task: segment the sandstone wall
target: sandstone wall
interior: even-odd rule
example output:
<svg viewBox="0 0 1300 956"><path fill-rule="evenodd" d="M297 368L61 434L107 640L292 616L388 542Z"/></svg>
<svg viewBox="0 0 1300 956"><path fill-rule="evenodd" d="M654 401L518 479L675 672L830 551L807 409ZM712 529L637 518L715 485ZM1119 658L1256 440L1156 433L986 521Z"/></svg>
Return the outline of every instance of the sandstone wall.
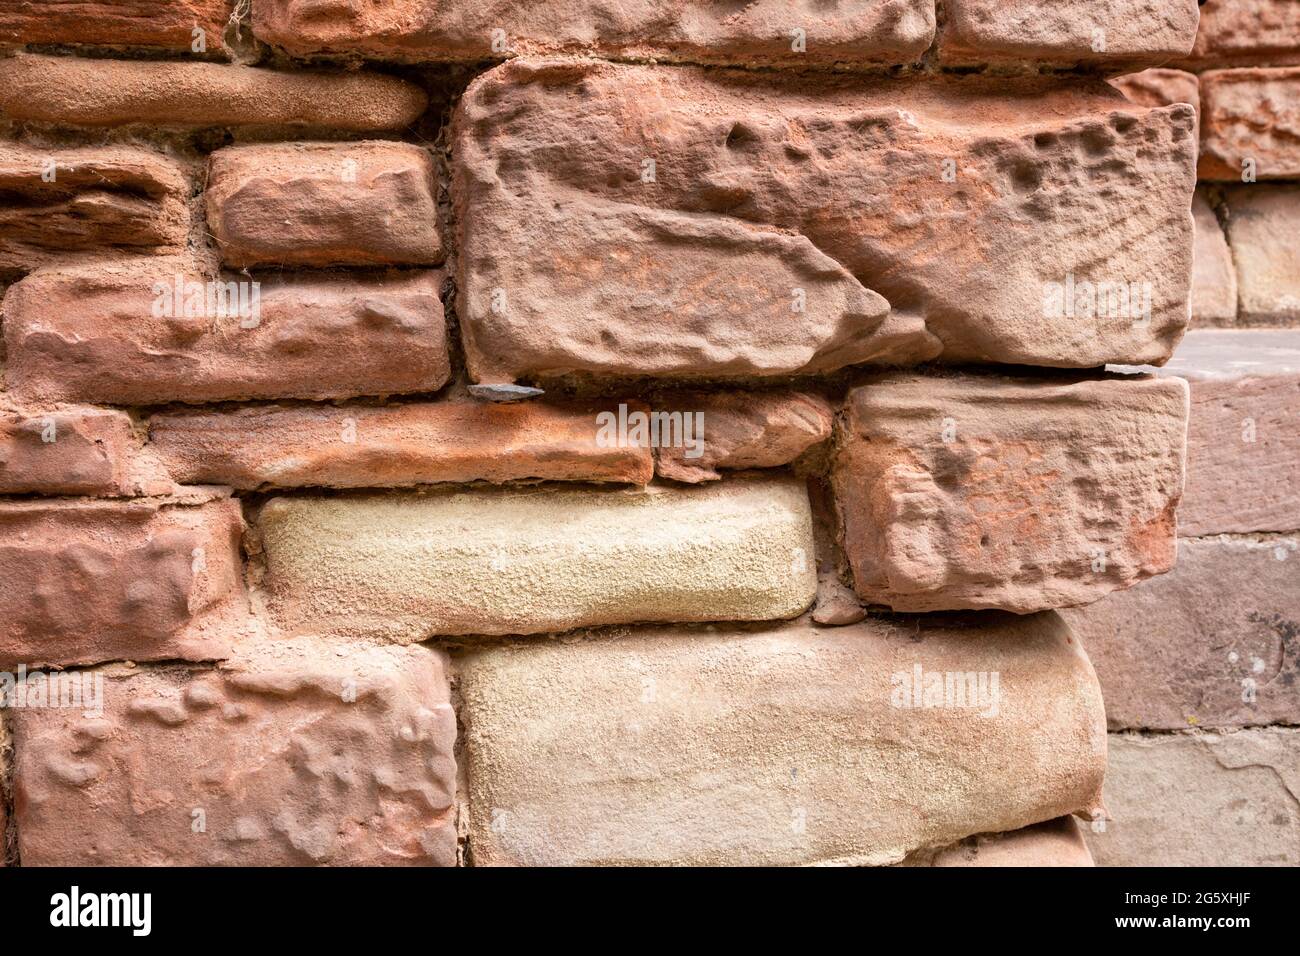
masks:
<svg viewBox="0 0 1300 956"><path fill-rule="evenodd" d="M773 2L234 0L20 1L0 12L0 323L0 673L14 675L0 719L0 860L11 865L320 865L811 864L979 866L1194 862L1172 791L1198 786L1229 807L1237 768L1249 768L1248 811L1212 827L1202 850L1256 862L1297 861L1293 773L1295 594L1297 345L1281 327L1295 320L1295 60L1245 22L1193 0ZM1248 455L1231 443L1238 416L1255 422ZM1256 692L1248 707L1233 696L1249 670Z"/></svg>

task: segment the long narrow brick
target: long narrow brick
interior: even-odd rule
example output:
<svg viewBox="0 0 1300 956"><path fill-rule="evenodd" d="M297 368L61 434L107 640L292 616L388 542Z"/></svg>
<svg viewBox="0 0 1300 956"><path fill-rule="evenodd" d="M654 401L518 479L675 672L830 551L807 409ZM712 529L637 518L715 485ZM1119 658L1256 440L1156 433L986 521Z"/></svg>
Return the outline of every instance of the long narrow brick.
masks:
<svg viewBox="0 0 1300 956"><path fill-rule="evenodd" d="M1295 38L1300 35L1300 6L1290 0L1201 0L1200 23L1189 64L1195 68L1202 69L1208 66L1283 65L1300 63L1300 53Z"/></svg>
<svg viewBox="0 0 1300 956"><path fill-rule="evenodd" d="M1244 325L1271 325L1294 326L1300 324L1300 186L1255 184L1235 187L1228 191L1228 238L1239 284L1240 323Z"/></svg>
<svg viewBox="0 0 1300 956"><path fill-rule="evenodd" d="M1101 696L1086 657L1057 616L871 619L855 626L822 631L804 623L763 630L722 628L689 635L655 628L571 642L540 641L472 650L459 662L469 790L469 840L475 865L676 864L888 864L924 847L942 846L976 833L1013 829L1096 806L1106 759ZM998 673L997 707L962 706L942 692L944 675L976 675ZM903 694L919 668L924 686L940 679L929 705Z"/></svg>
<svg viewBox="0 0 1300 956"><path fill-rule="evenodd" d="M1251 535L1240 537L1220 536L1181 540L1177 565L1170 573L1131 590L1111 595L1091 605L1062 612L1090 654L1101 682L1110 728L1186 729L1190 727L1227 728L1275 723L1300 724L1300 663L1293 649L1300 627L1300 537Z"/></svg>
<svg viewBox="0 0 1300 956"><path fill-rule="evenodd" d="M67 406L43 410L0 410L0 494L99 495L165 494L172 490L170 481L143 454L130 417L119 410Z"/></svg>
<svg viewBox="0 0 1300 956"><path fill-rule="evenodd" d="M1126 102L1103 81L969 77L873 81L561 61L515 60L478 77L461 100L454 124L454 189L460 234L459 313L471 376L489 382L579 374L593 377L746 378L820 372L858 363L911 364L928 359L1087 367L1110 361L1165 361L1185 326L1191 272L1194 112L1187 104L1150 109ZM1133 304L1099 305L1085 294L1057 307L1048 297L1052 288L1095 289L1133 289Z"/></svg>
<svg viewBox="0 0 1300 956"><path fill-rule="evenodd" d="M813 602L816 574L808 498L803 484L790 478L729 482L690 491L653 487L634 491L586 491L541 486L524 491L475 491L400 497L275 498L265 505L257 522L265 557L267 602L276 622L284 631L382 637L406 643L436 635L525 634L646 621L764 620L797 616Z"/></svg>
<svg viewBox="0 0 1300 956"><path fill-rule="evenodd" d="M5 209L0 210L0 272L29 270L75 251L102 254L119 250L137 251L161 247L172 251L184 245L189 229L189 183L184 167L154 150L117 146L49 150L20 144L0 144L0 189L6 197Z"/></svg>
<svg viewBox="0 0 1300 956"><path fill-rule="evenodd" d="M359 131L402 129L417 119L427 106L427 95L416 85L393 77L369 73L278 72L273 70L215 63L92 59L21 54L0 60L0 109L8 119L97 127L139 124L190 127L227 126L274 126L323 127Z"/></svg>
<svg viewBox="0 0 1300 956"><path fill-rule="evenodd" d="M441 272L419 272L372 275L270 276L254 290L251 279L235 274L219 281L236 283L235 292L222 304L208 280L172 263L142 263L39 272L10 287L4 299L8 387L17 396L30 401L104 402L130 405L277 398L324 399L434 391L447 382L450 371L445 322L440 298Z"/></svg>
<svg viewBox="0 0 1300 956"><path fill-rule="evenodd" d="M454 744L456 732L443 653L426 648L351 647L299 641L244 650L218 669L180 666L127 668L112 666L69 676L102 683L101 714L78 708L16 709L17 823L24 865L189 866L454 865L456 857Z"/></svg>
<svg viewBox="0 0 1300 956"><path fill-rule="evenodd" d="M1191 399L1187 445L1188 469L1186 487L1178 513L1180 536L1199 536L1231 533L1300 531L1300 474L1296 467L1296 451L1300 441L1300 330L1207 330L1189 332L1173 362L1158 374L1184 378L1190 383Z"/></svg>
<svg viewBox="0 0 1300 956"><path fill-rule="evenodd" d="M444 256L439 235L433 160L428 150L406 143L365 142L342 144L318 143L264 144L233 147L217 151L211 157L205 198L209 226L227 266L427 265L439 263Z"/></svg>
<svg viewBox="0 0 1300 956"><path fill-rule="evenodd" d="M1300 124L1300 67L1215 70L1203 73L1200 78L1202 101L1201 145L1198 172L1200 179L1239 182L1276 179L1291 179L1300 176L1300 140L1294 132Z"/></svg>
<svg viewBox="0 0 1300 956"><path fill-rule="evenodd" d="M247 408L225 413L207 411L156 415L150 421L150 449L175 480L185 483L214 483L245 489L318 486L343 488L401 486L441 482L503 482L528 479L626 482L645 485L653 475L653 457L650 447L602 443L599 416L610 409L540 403L494 404L460 401L375 407L357 406Z"/></svg>
<svg viewBox="0 0 1300 956"><path fill-rule="evenodd" d="M235 0L10 0L0 11L0 44L67 44L156 48L185 53L202 52L215 53L224 51L223 30L234 12Z"/></svg>
<svg viewBox="0 0 1300 956"><path fill-rule="evenodd" d="M10 583L0 591L0 663L6 666L52 664L60 666L110 660L209 659L225 656L248 624L239 547L242 524L239 503L230 498L192 505L150 499L128 502L34 501L0 502L0 578Z"/></svg>
<svg viewBox="0 0 1300 956"><path fill-rule="evenodd" d="M1175 561L1175 509L1183 486L1187 397L1187 384L1172 378L1139 377L1076 381L975 376L930 377L886 372L850 391L838 438L833 477L844 548L860 598L904 612L994 607L1020 612L1082 604L1170 569Z"/></svg>
<svg viewBox="0 0 1300 956"><path fill-rule="evenodd" d="M423 0L401 0L357 6L348 0L322 0L306 6L293 0L257 0L252 9L256 37L297 56L343 52L412 61L437 60L479 61L521 54L580 54L600 57L797 66L839 63L849 67L917 61L929 46L935 30L935 0L864 0L830 5L813 0L766 0L738 5L698 3L685 0L622 0L614 7L581 0L546 0L524 4L495 0L445 0L435 6Z"/></svg>
<svg viewBox="0 0 1300 956"><path fill-rule="evenodd" d="M1278 728L1223 734L1134 735L1111 734L1104 800L1110 819L1101 833L1090 827L1085 835L1098 865L1157 867L1182 866L1300 866L1300 729Z"/></svg>
<svg viewBox="0 0 1300 956"><path fill-rule="evenodd" d="M944 0L946 21L940 36L940 61L946 65L1016 62L1098 66L1122 70L1138 64L1153 66L1191 52L1198 25L1198 0L1020 0L1010 3L1000 0Z"/></svg>

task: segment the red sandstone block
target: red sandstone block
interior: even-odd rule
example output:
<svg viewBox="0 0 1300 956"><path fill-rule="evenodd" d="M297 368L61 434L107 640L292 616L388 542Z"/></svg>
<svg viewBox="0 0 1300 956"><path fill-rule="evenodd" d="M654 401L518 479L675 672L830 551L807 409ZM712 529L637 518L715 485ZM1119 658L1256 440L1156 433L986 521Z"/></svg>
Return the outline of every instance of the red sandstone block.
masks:
<svg viewBox="0 0 1300 956"><path fill-rule="evenodd" d="M0 44L72 44L158 48L180 52L224 52L222 33L233 12L236 0L7 0L0 12ZM202 49L195 48L201 40Z"/></svg>
<svg viewBox="0 0 1300 956"><path fill-rule="evenodd" d="M1113 78L1110 83L1122 92L1131 101L1142 105L1154 107L1183 103L1191 104L1196 110L1199 119L1200 105L1199 82L1195 74L1179 70L1163 68L1153 68Z"/></svg>
<svg viewBox="0 0 1300 956"><path fill-rule="evenodd" d="M133 405L273 398L333 399L360 395L436 391L447 381L450 370L439 272L271 277L263 283L237 275L216 285L174 263L133 263L36 273L9 288L4 300L8 387L14 395L31 402L98 402Z"/></svg>
<svg viewBox="0 0 1300 956"><path fill-rule="evenodd" d="M832 4L811 0L755 0L742 4L699 3L688 0L621 0L616 4L594 4L587 0L535 0L526 4L505 0L399 0L359 5L347 0L317 0L307 5L293 0L257 0L252 9L256 37L293 54L348 53L405 60L482 60L522 54L584 54L596 57L790 65L841 63L852 66L916 61L929 46L935 32L935 0L858 0Z"/></svg>
<svg viewBox="0 0 1300 956"><path fill-rule="evenodd" d="M1076 381L975 376L927 377L895 372L874 377L850 392L837 443L833 477L844 546L859 597L903 612L996 607L1019 613L1087 603L1172 568L1176 551L1174 511L1183 488L1187 384L1172 378L1139 377Z"/></svg>
<svg viewBox="0 0 1300 956"><path fill-rule="evenodd" d="M374 407L355 406L246 408L227 413L205 411L156 415L150 421L150 447L176 481L225 484L244 489L314 486L358 488L414 485L423 483L488 481L496 483L526 479L606 481L646 484L653 475L652 449L600 442L599 408L539 403L495 404L457 401Z"/></svg>
<svg viewBox="0 0 1300 956"><path fill-rule="evenodd" d="M25 501L0 502L0 579L9 583L0 592L0 665L79 664L109 660L210 659L225 656L247 623L247 600L244 592L239 547L242 525L239 502L224 498L194 505L150 499L127 502Z"/></svg>
<svg viewBox="0 0 1300 956"><path fill-rule="evenodd" d="M24 272L72 253L87 252L102 255L120 250L137 252L158 247L173 250L184 245L190 227L188 174L182 164L153 150L121 146L47 149L17 144L0 144L0 190L7 199L0 216L0 272Z"/></svg>
<svg viewBox="0 0 1300 956"><path fill-rule="evenodd" d="M188 666L106 667L77 675L102 681L102 715L71 708L17 709L16 806L21 857L26 865L455 865L455 717L450 703L445 654L425 647L348 646L305 639L247 648L217 668Z"/></svg>
<svg viewBox="0 0 1300 956"><path fill-rule="evenodd" d="M1177 565L1170 573L1131 590L1113 594L1085 608L1067 609L1062 613L1087 650L1100 679L1110 729L1148 729L1227 728L1278 723L1300 725L1300 658L1293 652L1300 614L1300 537L1270 535L1224 536L1181 540Z"/></svg>
<svg viewBox="0 0 1300 956"><path fill-rule="evenodd" d="M1289 184L1255 184L1232 187L1226 191L1228 211L1227 236L1237 277L1240 306L1239 321L1241 325L1294 326L1300 323L1300 187Z"/></svg>
<svg viewBox="0 0 1300 956"><path fill-rule="evenodd" d="M709 393L676 392L659 396L653 404L655 413L680 416L682 441L660 442L656 452L656 471L660 476L691 483L721 479L721 470L781 467L790 463L811 448L830 438L834 415L829 403L817 395L799 392L728 391Z"/></svg>
<svg viewBox="0 0 1300 956"><path fill-rule="evenodd" d="M405 143L366 142L345 144L301 143L240 146L219 150L211 156L206 198L208 222L226 264L233 267L264 265L320 266L333 265L426 265L439 263L444 256L439 235L433 160L426 149Z"/></svg>
<svg viewBox="0 0 1300 956"><path fill-rule="evenodd" d="M1014 62L1031 62L1123 68L1137 64L1153 66L1191 51L1198 24L1198 0L984 0L945 0L946 23L940 34L940 61L948 65Z"/></svg>
<svg viewBox="0 0 1300 956"><path fill-rule="evenodd" d="M1188 537L1232 533L1300 531L1300 470L1297 466L1300 446L1300 330L1208 330L1189 332L1172 363L1158 374L1183 377L1190 383L1191 405L1188 432L1188 468L1186 488L1179 510L1179 534Z"/></svg>
<svg viewBox="0 0 1300 956"><path fill-rule="evenodd" d="M1300 139L1295 132L1300 126L1300 67L1215 70L1203 73L1200 78L1202 101L1201 145L1198 172L1200 179L1242 182L1267 179L1288 179L1300 176Z"/></svg>
<svg viewBox="0 0 1300 956"><path fill-rule="evenodd" d="M93 59L21 54L0 60L0 108L9 119L98 127L137 124L190 127L253 126L329 127L357 131L401 129L415 121L427 107L427 94L414 84L390 76L365 73L284 72L219 63Z"/></svg>
<svg viewBox="0 0 1300 956"><path fill-rule="evenodd" d="M1189 64L1193 67L1251 65L1283 65L1300 63L1300 5L1291 0L1201 0L1200 23Z"/></svg>
<svg viewBox="0 0 1300 956"><path fill-rule="evenodd" d="M743 380L823 373L854 364L905 365L928 361L1091 367L1110 361L1165 362L1185 327L1191 272L1194 110L1185 104L1150 109L1127 102L1101 79L938 77L866 82L860 78L654 67L572 60L518 59L479 76L462 97L454 123L454 196L459 234L458 314L471 378L491 383L566 377ZM1045 293L1065 287L1134 289L1132 308L1055 307Z"/></svg>
<svg viewBox="0 0 1300 956"><path fill-rule="evenodd" d="M62 407L41 411L0 411L0 494L97 495L163 494L171 490L169 481L143 461L130 417L122 411L79 407Z"/></svg>
<svg viewBox="0 0 1300 956"><path fill-rule="evenodd" d="M1238 317L1238 289L1237 272L1226 237L1215 212L1199 190L1193 202L1193 215L1195 226L1194 263L1191 302L1193 327L1222 326L1234 326Z"/></svg>

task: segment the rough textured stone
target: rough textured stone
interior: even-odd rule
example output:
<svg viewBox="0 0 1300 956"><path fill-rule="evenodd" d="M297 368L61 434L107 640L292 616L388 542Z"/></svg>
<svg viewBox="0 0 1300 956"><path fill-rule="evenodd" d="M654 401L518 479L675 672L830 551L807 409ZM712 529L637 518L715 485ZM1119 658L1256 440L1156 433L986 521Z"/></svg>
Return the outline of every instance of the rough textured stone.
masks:
<svg viewBox="0 0 1300 956"><path fill-rule="evenodd" d="M1237 322L1238 289L1236 271L1224 232L1215 213L1202 193L1198 192L1193 203L1193 214L1195 225L1194 263L1191 302L1193 326L1233 326Z"/></svg>
<svg viewBox="0 0 1300 956"><path fill-rule="evenodd" d="M1192 62L1197 69L1210 65L1289 64L1300 62L1300 48L1296 45L1300 33L1300 6L1292 0L1201 0L1200 23L1192 53Z"/></svg>
<svg viewBox="0 0 1300 956"><path fill-rule="evenodd" d="M1300 543L1295 538L1222 536L1181 541L1177 566L1168 574L1132 590L1114 594L1090 606L1062 612L1094 661L1103 690L1109 725L1112 729L1136 728L1169 729L1234 727L1275 723L1300 724L1300 662L1296 654L1300 628Z"/></svg>
<svg viewBox="0 0 1300 956"><path fill-rule="evenodd" d="M940 36L940 60L947 65L1028 61L1070 65L1129 66L1135 64L1155 65L1191 52L1198 25L1198 0L1033 0L1009 3L1004 0L944 0L946 22Z"/></svg>
<svg viewBox="0 0 1300 956"><path fill-rule="evenodd" d="M248 649L218 669L177 666L130 669L117 664L95 672L104 679L102 717L64 709L14 710L18 729L16 814L24 865L453 865L456 857L454 744L456 733L443 653L426 648L354 647L299 641Z"/></svg>
<svg viewBox="0 0 1300 956"><path fill-rule="evenodd" d="M1011 379L994 376L928 377L887 372L850 391L833 474L845 552L853 571L855 590L864 600L907 611L994 607L1020 612L1082 604L1172 568L1176 551L1174 512L1183 486L1187 397L1187 384L1172 378L1139 377L1097 380Z"/></svg>
<svg viewBox="0 0 1300 956"><path fill-rule="evenodd" d="M438 482L507 481L534 479L647 483L653 475L653 456L649 447L603 447L598 443L597 408L538 403L498 404L459 401L379 407L255 407L226 413L200 412L156 415L150 420L150 447L176 481L223 484L242 489L309 486L350 487L402 486Z"/></svg>
<svg viewBox="0 0 1300 956"><path fill-rule="evenodd" d="M812 394L797 392L720 392L716 393L679 393L663 396L652 404L655 411L702 416L702 438L698 448L688 448L683 444L658 447L656 468L658 475L682 482L697 483L721 478L720 469L728 470L779 467L790 463L810 448L830 438L834 412L824 398Z"/></svg>
<svg viewBox="0 0 1300 956"><path fill-rule="evenodd" d="M1228 194L1228 237L1239 283L1240 310L1239 323L1245 325L1300 325L1300 186L1251 185L1233 188Z"/></svg>
<svg viewBox="0 0 1300 956"><path fill-rule="evenodd" d="M232 267L267 265L316 266L336 265L434 265L443 258L435 196L435 172L430 152L413 144L386 142L338 144L320 143L261 144L221 149L211 156L206 193L208 223L226 264Z"/></svg>
<svg viewBox="0 0 1300 956"><path fill-rule="evenodd" d="M461 243L460 315L471 376L484 382L567 374L730 378L824 371L858 362L911 363L931 358L1061 366L1166 360L1185 326L1191 269L1194 110L1185 105L1151 109L1129 103L1101 80L963 77L873 81L561 61L514 60L478 78L463 97L454 123L455 195ZM1045 285L1072 279L1150 284L1152 320L1137 325L1127 316L1061 318L1045 310ZM955 161L955 182L943 181L947 160Z"/></svg>
<svg viewBox="0 0 1300 956"><path fill-rule="evenodd" d="M1129 74L1111 79L1110 83L1122 92L1130 101L1149 107L1167 106L1179 103L1188 103L1196 109L1198 117L1200 108L1199 83L1195 74L1179 70L1163 68L1152 68L1137 73Z"/></svg>
<svg viewBox="0 0 1300 956"><path fill-rule="evenodd" d="M1290 532L1300 530L1300 470L1296 469L1300 435L1300 330L1205 330L1189 333L1173 362L1159 374L1182 377L1191 383L1191 408L1188 427L1188 471L1185 491L1178 513L1180 535L1197 536L1242 532Z"/></svg>
<svg viewBox="0 0 1300 956"><path fill-rule="evenodd" d="M816 577L808 497L802 482L778 478L728 482L700 489L570 490L544 486L523 491L488 490L398 497L275 498L263 508L258 523L265 556L267 602L277 623L288 632L312 631L381 636L404 643L436 635L537 633L645 621L762 620L797 616L812 603Z"/></svg>
<svg viewBox="0 0 1300 956"><path fill-rule="evenodd" d="M435 391L447 381L450 371L439 272L269 277L261 285L259 314L243 317L231 310L179 316L180 305L158 318L153 312L177 282L168 264L131 264L38 272L9 288L4 300L8 387L14 394L33 401L78 401L132 404L278 398L330 399L362 395ZM204 278L186 270L181 280L204 282Z"/></svg>
<svg viewBox="0 0 1300 956"><path fill-rule="evenodd" d="M424 0L319 0L308 5L295 0L259 0L253 6L254 30L258 38L296 55L350 53L407 60L484 60L508 55L572 53L617 58L798 65L840 63L854 65L914 62L929 48L935 29L934 0L855 0L829 5L811 0L763 0L742 4L697 3L686 0L623 0L593 3L589 0L552 0L523 4L507 0L447 0L431 4ZM796 50L796 29L804 31L804 50Z"/></svg>
<svg viewBox="0 0 1300 956"><path fill-rule="evenodd" d="M235 0L9 0L0 11L0 44L75 44L159 48L186 53L193 52L195 27L202 29L206 53L223 51L222 33L233 12Z"/></svg>
<svg viewBox="0 0 1300 956"><path fill-rule="evenodd" d="M0 578L15 585L0 590L0 665L68 665L110 660L211 659L225 655L248 622L239 549L242 526L239 503L228 498L190 507L151 499L128 502L29 501L0 503Z"/></svg>
<svg viewBox="0 0 1300 956"><path fill-rule="evenodd" d="M142 455L130 416L121 411L80 407L63 407L38 411L0 410L0 494L97 495L166 494L172 490L170 482Z"/></svg>
<svg viewBox="0 0 1300 956"><path fill-rule="evenodd" d="M157 247L183 246L189 227L187 175L180 164L152 150L119 146L51 150L16 144L0 144L0 193L6 201L0 212L0 272L27 270L77 251L101 253L119 249L138 250Z"/></svg>
<svg viewBox="0 0 1300 956"><path fill-rule="evenodd" d="M0 108L9 119L98 127L140 123L191 127L256 125L329 127L359 131L402 129L418 118L428 104L426 94L415 85L393 77L367 73L282 72L241 66L210 63L91 59L21 54L0 61Z"/></svg>
<svg viewBox="0 0 1300 956"><path fill-rule="evenodd" d="M977 832L1012 829L1095 807L1106 760L1101 697L1086 657L1058 618L1051 614L1024 618L986 614L976 619L871 620L847 629L819 630L805 623L758 631L721 628L693 635L651 629L575 642L538 641L470 651L460 666L469 789L469 845L475 865L894 863L918 848L947 844ZM982 718L974 708L897 706L899 683L919 666L926 672L999 672L998 712Z"/></svg>
<svg viewBox="0 0 1300 956"><path fill-rule="evenodd" d="M1111 735L1104 801L1111 819L1100 834L1091 828L1085 835L1098 866L1296 866L1300 859L1300 729L1244 730L1233 734Z"/></svg>
<svg viewBox="0 0 1300 956"><path fill-rule="evenodd" d="M1300 175L1300 140L1295 131L1300 125L1300 67L1292 68L1217 70L1200 74L1202 102L1201 146L1198 172L1200 179L1242 182L1247 160L1252 161L1252 174L1260 180L1295 178Z"/></svg>
<svg viewBox="0 0 1300 956"><path fill-rule="evenodd" d="M959 843L934 851L923 851L909 858L903 865L945 867L1093 867L1094 863L1073 816L1060 818L1007 833L983 834L965 839Z"/></svg>

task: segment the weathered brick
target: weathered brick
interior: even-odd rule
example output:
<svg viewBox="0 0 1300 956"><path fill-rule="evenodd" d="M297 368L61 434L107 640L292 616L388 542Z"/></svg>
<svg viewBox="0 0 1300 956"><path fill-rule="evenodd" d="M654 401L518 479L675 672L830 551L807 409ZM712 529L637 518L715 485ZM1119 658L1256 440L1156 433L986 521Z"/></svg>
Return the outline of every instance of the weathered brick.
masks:
<svg viewBox="0 0 1300 956"><path fill-rule="evenodd" d="M72 44L158 48L181 52L194 52L196 27L202 31L203 52L216 53L224 50L222 35L225 26L232 16L236 0L68 0L8 0L0 14L0 44Z"/></svg>
<svg viewBox="0 0 1300 956"><path fill-rule="evenodd" d="M1300 330L1210 330L1189 332L1173 362L1158 374L1183 377L1190 383L1191 399L1187 444L1188 469L1186 487L1178 512L1180 536L1199 536L1229 533L1300 531L1300 472L1296 468L1300 431Z"/></svg>
<svg viewBox="0 0 1300 956"><path fill-rule="evenodd" d="M1300 67L1289 68L1213 70L1200 75L1202 106L1201 143L1198 171L1200 179L1243 182L1247 175L1263 180L1300 177L1300 140L1294 133L1300 125Z"/></svg>
<svg viewBox="0 0 1300 956"><path fill-rule="evenodd" d="M1177 566L1168 574L1132 590L1110 595L1090 606L1062 612L1090 654L1101 682L1110 728L1170 729L1235 727L1275 723L1300 724L1300 666L1293 649L1300 630L1300 549L1296 538L1223 536L1181 540Z"/></svg>
<svg viewBox="0 0 1300 956"><path fill-rule="evenodd" d="M1085 836L1099 866L1300 866L1300 729L1246 730L1229 734L1111 735L1104 803L1111 818L1101 833L1090 827Z"/></svg>
<svg viewBox="0 0 1300 956"><path fill-rule="evenodd" d="M1201 0L1200 23L1190 62L1196 67L1263 64L1282 65L1300 63L1300 51L1297 47L1297 39L1300 35L1300 6L1292 0Z"/></svg>
<svg viewBox="0 0 1300 956"><path fill-rule="evenodd" d="M910 857L901 865L943 867L1093 867L1094 863L1074 818L1067 816L1006 833L981 834L944 848L922 851Z"/></svg>
<svg viewBox="0 0 1300 956"><path fill-rule="evenodd" d="M1113 78L1109 82L1118 89L1132 102L1149 107L1157 107L1183 103L1191 104L1196 110L1199 119L1200 104L1199 81L1195 74L1175 69L1161 68L1153 68ZM1199 142L1199 123L1197 138Z"/></svg>
<svg viewBox="0 0 1300 956"><path fill-rule="evenodd" d="M418 118L428 104L425 92L413 84L390 76L367 73L279 72L272 70L216 63L93 59L21 54L0 60L0 107L9 119L94 127L139 124L191 127L224 126L283 126L326 127L358 131L402 129Z"/></svg>
<svg viewBox="0 0 1300 956"><path fill-rule="evenodd" d="M875 618L851 627L823 631L804 623L763 630L720 628L691 634L653 628L569 642L539 641L471 650L459 663L466 739L470 844L475 865L894 863L917 849L951 843L974 833L1013 829L1096 806L1106 759L1101 696L1086 657L1055 614L1021 618L1005 615L889 621ZM918 667L922 676L997 671L996 707L900 706Z"/></svg>
<svg viewBox="0 0 1300 956"><path fill-rule="evenodd" d="M1193 327L1232 326L1237 323L1238 293L1237 274L1224 232L1215 213L1202 193L1198 191L1193 203L1193 216L1195 225L1194 262L1191 301Z"/></svg>
<svg viewBox="0 0 1300 956"><path fill-rule="evenodd" d="M995 607L1020 612L1082 604L1171 568L1175 560L1175 510L1183 485L1188 386L1174 378L1137 377L1094 380L1012 379L995 376L928 377L887 372L850 391L839 437L833 477L844 546L858 594L866 601L905 611Z"/></svg>
<svg viewBox="0 0 1300 956"><path fill-rule="evenodd" d="M366 142L342 144L318 143L262 144L225 148L212 154L205 196L209 226L228 266L424 265L440 263L444 255L438 231L434 165L428 150L406 143Z"/></svg>
<svg viewBox="0 0 1300 956"><path fill-rule="evenodd" d="M1198 27L1198 0L1036 0L1009 3L1004 0L944 0L946 21L940 36L940 60L947 65L1013 62L1044 62L1063 65L1093 65L1118 69L1139 65L1154 65L1191 52Z"/></svg>
<svg viewBox="0 0 1300 956"><path fill-rule="evenodd" d="M13 584L0 590L0 665L79 664L110 660L207 659L225 656L248 623L239 549L242 521L238 502L227 498L191 505L150 499L126 502L28 501L0 502L0 578Z"/></svg>
<svg viewBox="0 0 1300 956"><path fill-rule="evenodd" d="M190 315L175 288L208 280L175 264L146 262L36 273L11 287L4 298L9 391L27 400L147 404L278 398L330 399L360 395L435 391L447 381L450 370L438 272L270 277L258 287L258 309L252 309L252 280L237 276L246 294L247 314L198 302Z"/></svg>
<svg viewBox="0 0 1300 956"><path fill-rule="evenodd" d="M1228 238L1238 280L1240 305L1239 323L1245 325L1300 325L1300 186L1264 185L1236 186L1228 192Z"/></svg>
<svg viewBox="0 0 1300 956"><path fill-rule="evenodd" d="M81 407L62 407L44 410L0 410L0 494L97 495L165 494L172 490L170 482L142 455L130 417L122 411Z"/></svg>
<svg viewBox="0 0 1300 956"><path fill-rule="evenodd" d="M359 406L246 408L224 413L205 411L156 415L150 421L150 448L176 480L188 483L214 483L245 489L312 486L355 487L403 486L437 482L510 481L528 479L626 482L645 485L653 475L653 456L649 447L605 446L598 441L597 407L532 402L504 404L458 401L373 407Z"/></svg>
<svg viewBox="0 0 1300 956"><path fill-rule="evenodd" d="M355 865L453 865L455 861L455 718L450 704L445 655L429 648L353 647L298 641L248 649L218 668L177 666L129 668L117 664L83 675L103 680L102 715L52 708L14 710L19 745L16 754L17 816L22 858L26 865Z"/></svg>
<svg viewBox="0 0 1300 956"><path fill-rule="evenodd" d="M0 191L7 200L0 214L0 272L26 271L74 252L102 253L122 249L133 251L161 247L173 250L184 245L189 228L189 183L182 165L152 150L118 146L50 150L17 144L0 144Z"/></svg>
<svg viewBox="0 0 1300 956"><path fill-rule="evenodd" d="M346 0L322 0L306 6L293 0L260 0L253 6L254 30L258 38L296 55L350 53L412 61L447 59L477 61L519 54L581 54L601 57L712 62L799 65L841 63L851 66L916 61L931 43L935 27L934 0L857 0L829 5L811 0L760 0L742 5L699 4L683 0L621 0L617 5L593 4L585 0L547 0L525 4L501 0L447 0L434 6L423 0L401 0L359 6Z"/></svg>
<svg viewBox="0 0 1300 956"><path fill-rule="evenodd" d="M265 554L267 602L276 622L287 632L337 633L410 642L435 635L524 634L647 621L764 620L797 616L813 602L816 576L808 498L802 481L774 478L728 482L696 489L572 490L543 486L523 491L483 490L414 496L286 497L270 500L257 521Z"/></svg>
<svg viewBox="0 0 1300 956"><path fill-rule="evenodd" d="M561 61L514 60L478 78L462 98L454 126L455 188L460 236L459 312L471 376L493 382L568 374L719 379L824 371L856 363L910 364L940 355L947 361L1092 366L1109 361L1164 361L1185 327L1191 268L1194 113L1186 104L1150 110L1127 102L1101 80L950 78L873 81ZM1145 284L1151 295L1151 322L1135 323L1129 315L1062 317L1045 308L1046 287L1073 281ZM955 163L955 182L943 181L947 162Z"/></svg>
<svg viewBox="0 0 1300 956"><path fill-rule="evenodd" d="M691 483L721 479L720 469L731 470L778 467L791 463L810 448L829 439L834 415L828 401L810 393L741 391L708 393L675 393L661 396L653 403L655 411L696 417L688 419L698 427L692 435L693 443L661 444L656 451L656 472L665 478Z"/></svg>

